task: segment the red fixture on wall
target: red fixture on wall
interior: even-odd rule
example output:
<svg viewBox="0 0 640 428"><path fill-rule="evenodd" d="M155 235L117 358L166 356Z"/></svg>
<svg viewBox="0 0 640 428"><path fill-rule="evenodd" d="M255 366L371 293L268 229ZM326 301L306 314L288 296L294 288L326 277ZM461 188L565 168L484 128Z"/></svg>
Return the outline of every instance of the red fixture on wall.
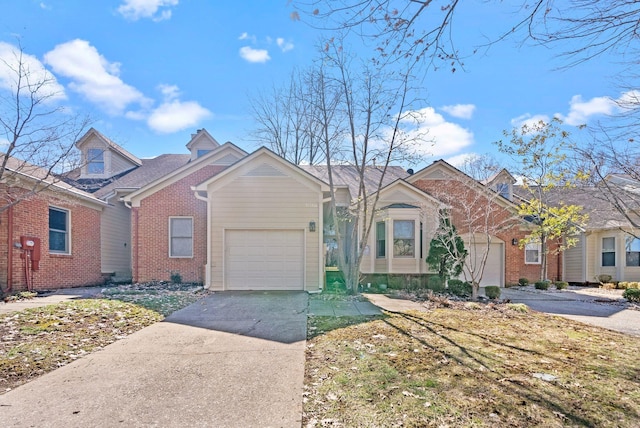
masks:
<svg viewBox="0 0 640 428"><path fill-rule="evenodd" d="M41 258L41 251L40 238L24 236L20 237L21 258L24 262L25 277L28 291L32 291L33 285L33 272L39 270L39 262Z"/></svg>

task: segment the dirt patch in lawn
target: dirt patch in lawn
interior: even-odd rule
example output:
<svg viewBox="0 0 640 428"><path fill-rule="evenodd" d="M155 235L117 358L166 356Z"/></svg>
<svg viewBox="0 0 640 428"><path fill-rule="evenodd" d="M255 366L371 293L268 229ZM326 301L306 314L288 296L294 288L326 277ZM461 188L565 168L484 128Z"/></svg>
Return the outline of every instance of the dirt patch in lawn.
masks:
<svg viewBox="0 0 640 428"><path fill-rule="evenodd" d="M11 313L0 317L0 394L106 346L162 319L175 311L187 306L208 294L202 287L186 284L153 283L126 285L105 288L92 299L82 299Z"/></svg>
<svg viewBox="0 0 640 428"><path fill-rule="evenodd" d="M388 313L383 319L348 319L313 317L309 319L310 331L315 332L308 342L304 400L304 427L450 427L471 426L552 427L557 426L640 427L640 343L636 338L585 325L562 318L527 311L522 305L456 303L448 307L436 304L427 312Z"/></svg>

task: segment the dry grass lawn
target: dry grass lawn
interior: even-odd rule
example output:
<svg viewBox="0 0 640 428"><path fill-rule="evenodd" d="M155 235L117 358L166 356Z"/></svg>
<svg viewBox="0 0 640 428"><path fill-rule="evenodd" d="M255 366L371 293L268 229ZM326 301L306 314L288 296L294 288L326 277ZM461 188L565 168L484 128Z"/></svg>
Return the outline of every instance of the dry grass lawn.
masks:
<svg viewBox="0 0 640 428"><path fill-rule="evenodd" d="M438 308L429 312L393 314L377 319L310 318L310 338L308 342L304 405L304 427L323 427L557 427L571 426L602 427L640 427L640 340L557 317L520 311L522 306L461 304L454 308Z"/></svg>

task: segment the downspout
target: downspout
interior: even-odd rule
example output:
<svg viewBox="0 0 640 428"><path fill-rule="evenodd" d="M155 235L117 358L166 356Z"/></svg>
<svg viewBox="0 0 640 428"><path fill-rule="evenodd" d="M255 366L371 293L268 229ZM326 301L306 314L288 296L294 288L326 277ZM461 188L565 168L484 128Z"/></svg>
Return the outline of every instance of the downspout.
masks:
<svg viewBox="0 0 640 428"><path fill-rule="evenodd" d="M13 205L8 206L7 214L8 218L7 225L7 265L7 288L6 293L10 293L12 291L13 275L13 210Z"/></svg>
<svg viewBox="0 0 640 428"><path fill-rule="evenodd" d="M135 250L133 254L133 262L134 266L133 273L134 278L132 279L137 283L139 279L139 245L140 240L139 233L139 212L137 208L133 210L135 222Z"/></svg>
<svg viewBox="0 0 640 428"><path fill-rule="evenodd" d="M207 244L206 246L207 250L204 280L204 289L209 289L211 285L211 270L212 266L211 253L211 232L210 228L211 222L211 205L208 196L202 196L195 186L192 186L191 189L194 193L195 198L202 201L206 202L207 208L206 231L207 239L206 237Z"/></svg>

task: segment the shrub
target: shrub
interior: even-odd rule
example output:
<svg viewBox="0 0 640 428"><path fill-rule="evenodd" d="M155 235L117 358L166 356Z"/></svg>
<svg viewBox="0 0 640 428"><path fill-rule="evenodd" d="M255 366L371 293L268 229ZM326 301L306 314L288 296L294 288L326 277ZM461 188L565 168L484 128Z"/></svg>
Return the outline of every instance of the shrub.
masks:
<svg viewBox="0 0 640 428"><path fill-rule="evenodd" d="M522 286L525 286L529 284L529 280L528 279L523 277L518 279L518 284Z"/></svg>
<svg viewBox="0 0 640 428"><path fill-rule="evenodd" d="M529 312L529 308L526 304L518 303L509 303L505 306L510 309L517 312L527 313Z"/></svg>
<svg viewBox="0 0 640 428"><path fill-rule="evenodd" d="M554 284L556 289L560 290L565 289L568 287L568 283L564 281L555 281Z"/></svg>
<svg viewBox="0 0 640 428"><path fill-rule="evenodd" d="M495 299L499 298L501 293L500 288L499 286L489 286L485 287L485 294L487 298L491 299Z"/></svg>
<svg viewBox="0 0 640 428"><path fill-rule="evenodd" d="M542 290L548 290L549 286L549 282L547 281L538 281L534 283L535 289Z"/></svg>
<svg viewBox="0 0 640 428"><path fill-rule="evenodd" d="M453 279L448 281L448 292L454 295L461 297L469 297L472 293L472 287L470 283L457 279Z"/></svg>
<svg viewBox="0 0 640 428"><path fill-rule="evenodd" d="M171 271L170 278L172 283L177 284L181 284L182 282L182 277L179 271Z"/></svg>
<svg viewBox="0 0 640 428"><path fill-rule="evenodd" d="M400 276L389 276L387 279L389 288L399 290L404 289L405 285L405 283L404 279ZM384 279L377 284L378 285L382 283L386 283Z"/></svg>
<svg viewBox="0 0 640 428"><path fill-rule="evenodd" d="M427 288L433 291L433 292L437 292L440 293L445 291L445 289L443 281L439 276L431 276L428 281L428 283Z"/></svg>
<svg viewBox="0 0 640 428"><path fill-rule="evenodd" d="M613 283L609 282L607 283L602 283L600 286L600 288L608 290L612 290L616 288L616 285Z"/></svg>
<svg viewBox="0 0 640 428"><path fill-rule="evenodd" d="M607 274L601 274L596 277L596 279L601 283L607 283L611 281L612 280L612 276Z"/></svg>
<svg viewBox="0 0 640 428"><path fill-rule="evenodd" d="M636 288L629 288L624 291L623 296L626 299L630 302L636 302L640 303L640 289Z"/></svg>
<svg viewBox="0 0 640 428"><path fill-rule="evenodd" d="M640 283L638 282L631 282L627 283L627 289L640 289Z"/></svg>

